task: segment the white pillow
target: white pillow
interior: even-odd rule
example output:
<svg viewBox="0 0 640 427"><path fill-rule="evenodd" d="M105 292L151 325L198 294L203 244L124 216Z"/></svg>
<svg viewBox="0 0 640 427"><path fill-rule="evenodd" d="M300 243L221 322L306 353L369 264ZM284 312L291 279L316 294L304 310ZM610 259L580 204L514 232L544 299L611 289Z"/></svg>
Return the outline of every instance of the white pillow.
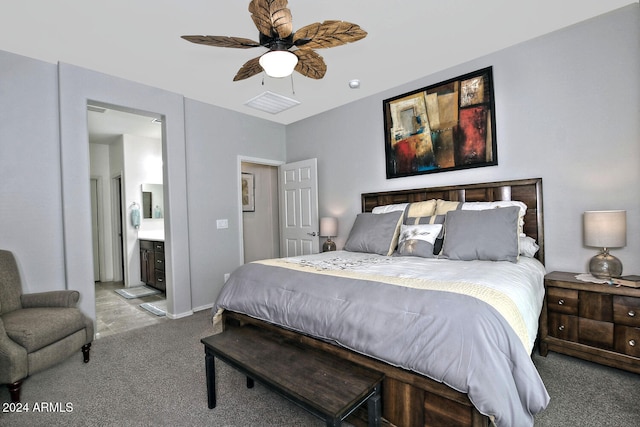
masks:
<svg viewBox="0 0 640 427"><path fill-rule="evenodd" d="M539 246L537 244L534 239L528 236L519 236L519 251L521 255L528 257L534 257L538 250L539 250Z"/></svg>
<svg viewBox="0 0 640 427"><path fill-rule="evenodd" d="M372 213L375 214L379 214L391 212L396 211L404 211L408 203L403 203L399 204L393 204L381 206L377 206L372 209Z"/></svg>

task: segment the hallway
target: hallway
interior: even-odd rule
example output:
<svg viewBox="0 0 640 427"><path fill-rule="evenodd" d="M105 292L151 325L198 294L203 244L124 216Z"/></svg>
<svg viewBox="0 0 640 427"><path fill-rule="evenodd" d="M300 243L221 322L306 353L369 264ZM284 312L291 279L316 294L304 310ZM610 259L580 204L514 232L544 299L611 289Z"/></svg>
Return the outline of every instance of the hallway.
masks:
<svg viewBox="0 0 640 427"><path fill-rule="evenodd" d="M154 324L163 322L168 320L166 316L157 316L139 307L140 303L161 301L165 299L165 294L152 295L140 298L126 299L115 292L115 289L123 289L123 282L95 282L96 309L96 339L134 329Z"/></svg>

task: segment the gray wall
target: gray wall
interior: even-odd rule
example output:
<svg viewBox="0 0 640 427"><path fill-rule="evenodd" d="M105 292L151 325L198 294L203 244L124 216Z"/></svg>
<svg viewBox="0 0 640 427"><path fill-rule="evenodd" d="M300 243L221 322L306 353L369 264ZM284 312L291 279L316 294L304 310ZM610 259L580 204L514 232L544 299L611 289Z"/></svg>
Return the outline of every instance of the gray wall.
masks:
<svg viewBox="0 0 640 427"><path fill-rule="evenodd" d="M318 157L320 216L338 216L340 234L336 240L339 249L343 245L356 215L360 210L360 193L366 192L535 177L543 177L546 265L548 270L585 271L588 260L597 250L582 245L582 214L584 210L626 209L628 217L627 247L611 251L623 261L626 274L640 274L640 152L640 88L640 16L638 4L614 12L474 60L408 84L287 126L287 161ZM384 136L382 106L385 99L449 79L488 66L493 66L497 126L498 166L387 180L384 167Z"/></svg>
<svg viewBox="0 0 640 427"><path fill-rule="evenodd" d="M254 157L280 162L285 161L285 128L281 125L237 113L217 107L187 99L185 103L187 151L187 169L189 212L188 218L190 242L192 303L195 310L212 303L222 286L225 273L230 273L238 266L243 256L241 246L241 232L242 218L240 192L241 157ZM229 229L216 229L216 219L228 219Z"/></svg>
<svg viewBox="0 0 640 427"><path fill-rule="evenodd" d="M62 63L55 65L0 51L0 247L12 250L17 256L26 292L34 292L67 288L81 291L81 308L91 316L95 316L89 193L90 170L86 104L88 100L130 108L134 112L149 112L163 116L165 205L168 309L173 318L188 315L195 309L210 306L222 286L224 273L233 271L241 262L240 200L238 191L240 170L240 157L256 157L278 162L285 161L285 127L277 124L186 99L180 95ZM215 229L215 219L229 219L229 229Z"/></svg>
<svg viewBox="0 0 640 427"><path fill-rule="evenodd" d="M16 251L24 287L29 290L57 290L65 288L65 269L63 253L62 204L60 169L58 90L56 66L0 51L0 248Z"/></svg>

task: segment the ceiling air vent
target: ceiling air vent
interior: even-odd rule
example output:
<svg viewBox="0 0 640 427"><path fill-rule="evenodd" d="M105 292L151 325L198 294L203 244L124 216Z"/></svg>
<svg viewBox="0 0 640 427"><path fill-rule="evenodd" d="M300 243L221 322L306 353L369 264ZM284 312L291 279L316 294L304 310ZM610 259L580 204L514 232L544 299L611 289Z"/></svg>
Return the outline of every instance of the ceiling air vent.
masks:
<svg viewBox="0 0 640 427"><path fill-rule="evenodd" d="M300 102L296 100L268 91L267 91L251 99L244 104L250 107L273 114L279 113L300 104Z"/></svg>

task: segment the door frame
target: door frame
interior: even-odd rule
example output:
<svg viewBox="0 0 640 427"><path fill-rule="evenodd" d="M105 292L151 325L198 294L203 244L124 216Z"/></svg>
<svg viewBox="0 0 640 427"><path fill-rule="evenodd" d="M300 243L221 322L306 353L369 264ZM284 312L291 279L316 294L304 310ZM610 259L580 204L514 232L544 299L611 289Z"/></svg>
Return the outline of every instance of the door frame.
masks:
<svg viewBox="0 0 640 427"><path fill-rule="evenodd" d="M112 200L111 204L112 210L112 237L113 267L113 281L123 281L123 286L127 287L125 271L127 267L127 260L124 254L124 235L123 228L125 219L124 217L125 213L123 208L124 204L122 182L123 171L121 171L111 177L111 190Z"/></svg>
<svg viewBox="0 0 640 427"><path fill-rule="evenodd" d="M279 167L287 162L277 160L260 158L238 155L237 158L237 177L236 181L237 189L238 222L239 248L239 257L240 265L244 265L244 231L243 222L242 199L242 186L241 181L242 163L250 163L269 166Z"/></svg>
<svg viewBox="0 0 640 427"><path fill-rule="evenodd" d="M106 280L105 255L103 252L105 238L103 226L104 217L102 211L103 207L102 177L91 175L90 178L91 202L92 230L94 281L101 282Z"/></svg>

